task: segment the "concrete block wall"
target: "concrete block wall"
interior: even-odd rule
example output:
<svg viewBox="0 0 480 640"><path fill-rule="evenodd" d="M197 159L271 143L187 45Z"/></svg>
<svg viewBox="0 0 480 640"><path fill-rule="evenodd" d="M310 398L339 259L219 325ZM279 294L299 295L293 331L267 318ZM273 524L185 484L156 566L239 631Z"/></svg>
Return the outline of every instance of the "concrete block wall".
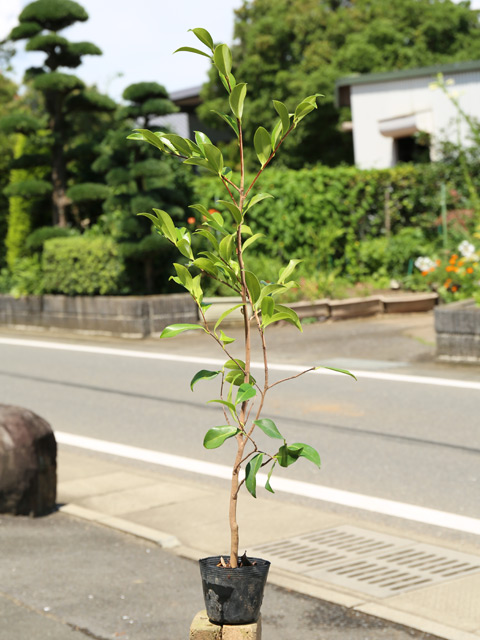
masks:
<svg viewBox="0 0 480 640"><path fill-rule="evenodd" d="M100 335L110 335L133 338L142 338L151 335L159 335L164 327L173 323L194 323L198 321L196 305L188 294L150 296L80 296L72 297L59 295L30 296L19 298L0 294L0 325L15 328L25 328L54 329Z"/></svg>
<svg viewBox="0 0 480 640"><path fill-rule="evenodd" d="M437 358L445 361L480 363L480 307L476 307L473 301L463 301L435 309L435 324L437 347Z"/></svg>

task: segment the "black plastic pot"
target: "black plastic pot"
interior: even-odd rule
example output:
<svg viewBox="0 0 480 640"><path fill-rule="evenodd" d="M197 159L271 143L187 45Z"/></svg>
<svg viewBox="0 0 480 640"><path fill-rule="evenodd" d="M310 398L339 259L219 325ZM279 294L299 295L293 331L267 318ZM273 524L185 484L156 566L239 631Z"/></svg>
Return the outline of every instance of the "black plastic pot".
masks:
<svg viewBox="0 0 480 640"><path fill-rule="evenodd" d="M249 624L257 621L259 615L269 568L270 562L257 558L248 558L254 565L232 569L216 566L220 560L220 556L204 558L200 560L200 570L207 614L210 621L217 624Z"/></svg>

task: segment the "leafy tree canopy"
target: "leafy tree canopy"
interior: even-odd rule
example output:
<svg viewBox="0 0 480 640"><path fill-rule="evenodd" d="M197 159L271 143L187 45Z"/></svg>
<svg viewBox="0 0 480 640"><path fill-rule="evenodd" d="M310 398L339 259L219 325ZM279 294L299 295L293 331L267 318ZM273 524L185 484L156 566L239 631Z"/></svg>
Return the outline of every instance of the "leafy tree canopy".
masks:
<svg viewBox="0 0 480 640"><path fill-rule="evenodd" d="M65 28L73 24L78 21L86 21L88 18L88 14L82 6L71 0L38 0L31 3L24 8L19 17L19 23L37 23L44 29L51 31L57 31Z"/></svg>
<svg viewBox="0 0 480 640"><path fill-rule="evenodd" d="M389 71L480 58L480 25L477 12L471 10L469 1L456 4L451 0L404 0L397 2L385 0L247 0L236 12L234 58L239 62L236 71L248 84L248 92L257 96L245 110L244 122L250 137L259 121L272 126L277 116L270 99L284 100L286 95L293 97L285 103L291 110L300 96L321 93L325 96L319 103L318 110L296 138L288 141L290 152L283 155L294 168L309 162L321 161L327 164L335 164L342 160L350 160L351 146L348 136L338 130L339 114L334 105L334 89L336 78L351 74ZM211 114L211 109L228 112L218 78L212 69L209 82L204 88L202 95L205 101L199 112L202 118L217 126L221 121Z"/></svg>

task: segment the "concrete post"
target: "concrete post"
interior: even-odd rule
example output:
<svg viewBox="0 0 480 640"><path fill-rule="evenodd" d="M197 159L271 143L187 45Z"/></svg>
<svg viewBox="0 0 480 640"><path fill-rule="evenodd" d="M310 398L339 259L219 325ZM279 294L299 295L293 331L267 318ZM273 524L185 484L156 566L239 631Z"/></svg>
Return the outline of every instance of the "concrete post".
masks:
<svg viewBox="0 0 480 640"><path fill-rule="evenodd" d="M201 610L195 617L192 622L190 629L190 640L261 640L261 618L255 623L244 625L218 625L214 624L209 621L205 610Z"/></svg>

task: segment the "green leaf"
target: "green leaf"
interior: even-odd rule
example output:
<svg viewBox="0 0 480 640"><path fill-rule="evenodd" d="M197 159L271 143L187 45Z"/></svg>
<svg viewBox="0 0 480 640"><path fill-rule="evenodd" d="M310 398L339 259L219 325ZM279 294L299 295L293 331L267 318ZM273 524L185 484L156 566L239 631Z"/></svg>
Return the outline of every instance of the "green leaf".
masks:
<svg viewBox="0 0 480 640"><path fill-rule="evenodd" d="M226 344L230 344L234 342L235 342L235 338L228 337L224 332L223 330L220 330L220 339L222 343Z"/></svg>
<svg viewBox="0 0 480 640"><path fill-rule="evenodd" d="M207 159L203 158L195 157L191 157L185 160L184 160L183 164L199 166L205 169L216 176L218 173L210 164Z"/></svg>
<svg viewBox="0 0 480 640"><path fill-rule="evenodd" d="M224 312L221 315L217 321L214 327L214 332L216 331L218 327L228 315L234 311L242 306L242 304L238 304L228 309ZM231 367L227 367L229 366L225 365L226 368L233 368ZM239 368L236 364L234 368ZM232 361L227 361L230 362L234 362Z"/></svg>
<svg viewBox="0 0 480 640"><path fill-rule="evenodd" d="M234 246L235 238L232 234L226 236L220 241L219 246L219 255L225 262L229 263L232 256Z"/></svg>
<svg viewBox="0 0 480 640"><path fill-rule="evenodd" d="M249 271L245 271L245 280L252 299L252 303L255 304L258 299L260 295L261 290L261 286L259 281L257 277L253 272Z"/></svg>
<svg viewBox="0 0 480 640"><path fill-rule="evenodd" d="M201 329L201 330L205 331L204 327L200 325L196 324L172 324L174 325L169 325L161 332L160 338L166 338L173 337L185 331Z"/></svg>
<svg viewBox="0 0 480 640"><path fill-rule="evenodd" d="M256 390L251 384L247 383L242 383L238 389L237 396L235 401L235 405L242 403L256 396Z"/></svg>
<svg viewBox="0 0 480 640"><path fill-rule="evenodd" d="M282 137L287 133L290 126L290 117L288 111L286 107L283 103L279 101L273 100L273 105L279 116L281 121L282 129Z"/></svg>
<svg viewBox="0 0 480 640"><path fill-rule="evenodd" d="M264 454L262 453L258 453L249 461L246 467L245 476L245 484L247 489L252 496L256 499L256 476L260 468L261 468Z"/></svg>
<svg viewBox="0 0 480 640"><path fill-rule="evenodd" d="M230 426L222 426L218 427L215 427L208 430L204 438L203 444L205 448L212 449L220 447L227 439L232 437L236 435L239 431L238 427Z"/></svg>
<svg viewBox="0 0 480 640"><path fill-rule="evenodd" d="M235 418L235 405L232 403L228 401L220 399L212 399L214 400L209 400L208 403L212 403L221 404L222 406L226 406L230 411Z"/></svg>
<svg viewBox="0 0 480 640"><path fill-rule="evenodd" d="M191 156L191 150L187 140L180 136L176 134L165 134L162 136L162 140L165 139L169 141L173 145L175 149L178 153L187 157Z"/></svg>
<svg viewBox="0 0 480 640"><path fill-rule="evenodd" d="M218 251L219 244L217 240L213 234L209 231L206 229L199 229L195 231L195 233L204 237L210 242L215 250Z"/></svg>
<svg viewBox="0 0 480 640"><path fill-rule="evenodd" d="M275 308L275 302L273 298L269 296L265 296L261 302L261 308L262 318L268 319L274 314Z"/></svg>
<svg viewBox="0 0 480 640"><path fill-rule="evenodd" d="M232 384L232 385L239 386L244 382L244 376L243 372L239 370L234 370L236 371L229 371L225 377L225 381Z"/></svg>
<svg viewBox="0 0 480 640"><path fill-rule="evenodd" d="M273 296L278 294L286 290L287 286L280 284L268 284L262 289L261 294L256 304L256 308L261 304L264 298Z"/></svg>
<svg viewBox="0 0 480 640"><path fill-rule="evenodd" d="M282 130L282 124L280 120L279 120L274 127L271 134L271 145L273 150L275 151L279 142L281 138Z"/></svg>
<svg viewBox="0 0 480 640"><path fill-rule="evenodd" d="M294 121L295 127L301 119L302 119L312 111L317 108L316 98L322 95L320 94L315 94L306 98L296 107L294 115Z"/></svg>
<svg viewBox="0 0 480 640"><path fill-rule="evenodd" d="M216 173L221 174L223 167L223 156L220 150L215 146L211 144L205 144L203 149L206 158L208 162L212 169L215 169Z"/></svg>
<svg viewBox="0 0 480 640"><path fill-rule="evenodd" d="M286 445L283 445L274 457L278 460L279 465L283 467L287 467L296 462L301 455L302 452L302 448L292 448Z"/></svg>
<svg viewBox="0 0 480 640"><path fill-rule="evenodd" d="M195 139L198 146L202 153L203 155L204 151L204 145L207 144L212 144L212 143L209 137L204 133L199 131L195 131Z"/></svg>
<svg viewBox="0 0 480 640"><path fill-rule="evenodd" d="M314 464L319 468L321 467L321 461L319 453L315 449L309 445L302 443L295 443L288 446L289 451L296 450L300 451L300 456L306 458Z"/></svg>
<svg viewBox="0 0 480 640"><path fill-rule="evenodd" d="M297 313L293 310L283 305L275 304L275 313L269 317L269 318L262 322L262 326L266 327L274 322L284 320L291 324L295 326L301 331L303 331L301 323Z"/></svg>
<svg viewBox="0 0 480 640"><path fill-rule="evenodd" d="M211 56L204 52L198 49L186 46L177 49L172 53L183 52L189 52L204 56L210 59L211 59Z"/></svg>
<svg viewBox="0 0 480 640"><path fill-rule="evenodd" d="M214 63L217 68L224 76L228 76L230 74L232 66L232 56L231 52L229 48L226 44L220 44L215 47L214 54Z"/></svg>
<svg viewBox="0 0 480 640"><path fill-rule="evenodd" d="M248 202L245 208L245 212L263 200L268 198L272 198L275 197L270 194L266 193L260 193L251 198Z"/></svg>
<svg viewBox="0 0 480 640"><path fill-rule="evenodd" d="M358 381L355 375L349 371L348 370L331 367L325 366L318 366L314 368L316 369L314 370L321 369L326 369L330 370L347 375L353 378L357 381Z"/></svg>
<svg viewBox="0 0 480 640"><path fill-rule="evenodd" d="M229 102L231 110L238 120L242 119L244 103L247 91L247 83L238 83L232 91L229 97Z"/></svg>
<svg viewBox="0 0 480 640"><path fill-rule="evenodd" d="M260 428L268 437L284 440L284 438L279 431L275 423L271 419L265 418L254 421L254 424Z"/></svg>
<svg viewBox="0 0 480 640"><path fill-rule="evenodd" d="M234 219L234 221L238 224L240 223L242 219L242 215L239 208L232 202L227 201L223 200L218 200L217 203L222 204L228 208Z"/></svg>
<svg viewBox="0 0 480 640"><path fill-rule="evenodd" d="M239 359L234 360L230 359L224 364L224 368L233 370L236 369L245 369L245 362ZM237 305L240 306L242 305Z"/></svg>
<svg viewBox="0 0 480 640"><path fill-rule="evenodd" d="M184 265L177 263L172 263L176 271L178 278L180 282L187 290L191 291L192 287L193 279L188 269Z"/></svg>
<svg viewBox="0 0 480 640"><path fill-rule="evenodd" d="M276 464L276 459L273 463L271 468L268 474L267 481L266 479L265 489L272 493L275 493L272 488L270 484L270 479Z"/></svg>
<svg viewBox="0 0 480 640"><path fill-rule="evenodd" d="M265 235L261 233L257 233L252 236L245 241L242 246L243 250L244 251L257 240Z"/></svg>
<svg viewBox="0 0 480 640"><path fill-rule="evenodd" d="M278 283L283 284L288 277L293 273L295 268L302 260L296 259L291 259L286 267L280 270L279 275Z"/></svg>
<svg viewBox="0 0 480 640"><path fill-rule="evenodd" d="M203 257L198 257L193 262L194 266L207 273L215 276L218 272L217 268L211 260Z"/></svg>
<svg viewBox="0 0 480 640"><path fill-rule="evenodd" d="M260 126L255 133L254 138L254 145L256 153L262 167L264 166L270 157L272 151L271 140L270 135L264 127Z"/></svg>
<svg viewBox="0 0 480 640"><path fill-rule="evenodd" d="M145 129L136 129L133 131L137 132L143 136L143 139L162 151L165 151L165 146L159 138L159 137L150 131ZM137 139L139 138L134 138Z"/></svg>
<svg viewBox="0 0 480 640"><path fill-rule="evenodd" d="M200 370L195 374L190 383L190 387L192 391L195 384L200 380L210 380L216 378L221 371Z"/></svg>
<svg viewBox="0 0 480 640"><path fill-rule="evenodd" d="M206 29L202 28L194 28L188 30L193 32L195 36L213 52L214 48L214 45L212 37Z"/></svg>
<svg viewBox="0 0 480 640"><path fill-rule="evenodd" d="M239 132L238 125L235 119L231 116L222 112L215 110L211 110L212 112L216 114L224 120L234 131L237 137L239 137Z"/></svg>

